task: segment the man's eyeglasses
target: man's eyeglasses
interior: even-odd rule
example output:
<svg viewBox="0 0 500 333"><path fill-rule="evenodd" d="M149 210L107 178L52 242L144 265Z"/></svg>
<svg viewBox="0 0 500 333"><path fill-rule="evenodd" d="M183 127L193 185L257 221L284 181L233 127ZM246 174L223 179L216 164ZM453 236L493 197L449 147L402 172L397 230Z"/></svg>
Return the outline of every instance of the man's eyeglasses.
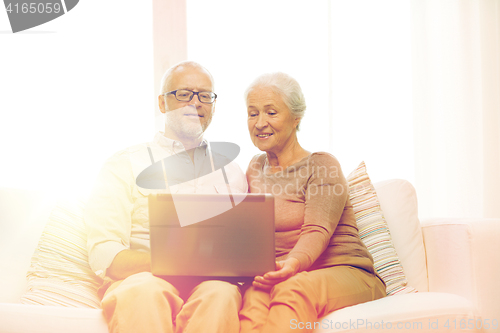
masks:
<svg viewBox="0 0 500 333"><path fill-rule="evenodd" d="M194 95L198 95L198 99L203 103L207 104L211 104L216 100L217 96L215 93L211 92L195 92L190 90L180 89L181 90L176 90L164 93L162 95L166 96L170 94L173 94L178 101L187 102L191 101Z"/></svg>

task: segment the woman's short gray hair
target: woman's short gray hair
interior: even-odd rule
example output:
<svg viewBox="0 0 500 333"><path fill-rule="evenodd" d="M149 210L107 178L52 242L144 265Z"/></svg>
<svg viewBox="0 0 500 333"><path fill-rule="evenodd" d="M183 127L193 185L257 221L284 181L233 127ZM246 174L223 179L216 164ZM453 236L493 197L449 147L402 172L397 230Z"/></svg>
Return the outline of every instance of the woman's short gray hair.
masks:
<svg viewBox="0 0 500 333"><path fill-rule="evenodd" d="M278 94L282 96L284 102L287 106L293 116L300 119L296 129L299 130L300 122L304 116L306 108L305 99L300 86L296 80L287 74L280 72L276 72L272 73L266 73L256 78L250 85L245 92L244 97L246 102L248 103L247 97L251 91L259 87L269 87Z"/></svg>

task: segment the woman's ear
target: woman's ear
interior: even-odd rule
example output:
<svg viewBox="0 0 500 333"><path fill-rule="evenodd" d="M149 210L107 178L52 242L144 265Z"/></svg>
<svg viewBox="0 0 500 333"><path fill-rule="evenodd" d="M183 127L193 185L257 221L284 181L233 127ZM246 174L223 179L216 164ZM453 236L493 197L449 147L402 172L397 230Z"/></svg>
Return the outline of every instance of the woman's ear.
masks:
<svg viewBox="0 0 500 333"><path fill-rule="evenodd" d="M299 125L301 118L295 118L294 124L294 128L297 128L298 124Z"/></svg>

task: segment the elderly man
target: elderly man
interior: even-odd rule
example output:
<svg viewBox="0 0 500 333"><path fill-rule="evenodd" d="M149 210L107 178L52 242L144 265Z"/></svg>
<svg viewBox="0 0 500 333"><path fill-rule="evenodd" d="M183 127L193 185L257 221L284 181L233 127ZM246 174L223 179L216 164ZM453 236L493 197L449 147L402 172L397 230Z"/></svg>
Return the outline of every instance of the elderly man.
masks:
<svg viewBox="0 0 500 333"><path fill-rule="evenodd" d="M231 163L225 167L224 180L217 171L208 174L204 171L211 162L212 154L203 136L214 115L216 95L213 91L214 83L211 74L202 66L193 62L182 62L169 69L162 78L161 93L158 97L160 111L165 114L165 131L157 134L152 142L134 146L119 152L106 161L100 173L86 208L85 217L88 233L89 262L95 273L105 280L99 291L102 300L102 306L111 332L239 332L238 311L242 302L239 287L223 281L167 281L150 274L149 225L147 203L147 195L153 191L136 186L136 177L153 163L174 155L186 158L186 165L191 167L192 177L176 186L174 193L217 193L219 188L229 186L232 192L247 192L247 184L244 175L236 164Z"/></svg>

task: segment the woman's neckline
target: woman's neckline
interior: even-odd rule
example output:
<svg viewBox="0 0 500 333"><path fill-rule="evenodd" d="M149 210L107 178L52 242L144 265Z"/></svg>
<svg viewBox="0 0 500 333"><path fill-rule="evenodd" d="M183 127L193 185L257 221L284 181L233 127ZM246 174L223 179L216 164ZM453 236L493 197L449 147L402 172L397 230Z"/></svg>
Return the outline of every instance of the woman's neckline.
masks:
<svg viewBox="0 0 500 333"><path fill-rule="evenodd" d="M283 169L275 171L276 172L271 172L271 167L269 164L267 154L265 154L264 162L262 167L264 172L264 175L273 175L284 172L298 164L303 162L305 160L310 158L313 154L314 153L309 153L309 154L300 160L290 165Z"/></svg>

